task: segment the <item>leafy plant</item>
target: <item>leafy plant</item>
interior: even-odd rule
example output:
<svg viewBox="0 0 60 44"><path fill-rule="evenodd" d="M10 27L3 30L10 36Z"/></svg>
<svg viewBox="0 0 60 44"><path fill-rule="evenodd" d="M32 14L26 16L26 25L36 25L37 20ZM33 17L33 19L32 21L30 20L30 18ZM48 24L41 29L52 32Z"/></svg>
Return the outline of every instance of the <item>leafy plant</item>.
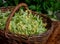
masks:
<svg viewBox="0 0 60 44"><path fill-rule="evenodd" d="M2 6L3 2L4 1L0 0L0 6Z"/></svg>
<svg viewBox="0 0 60 44"><path fill-rule="evenodd" d="M54 12L58 10L60 10L60 0L24 0L26 1L22 0L6 0L6 4L5 2L4 4L2 0L0 0L0 6L6 6L4 7L11 6L15 6L20 3L23 2L28 4L29 9L40 12L44 14L48 14L48 16L50 16L49 10L50 11L51 11L52 14L50 15L52 16L54 17Z"/></svg>

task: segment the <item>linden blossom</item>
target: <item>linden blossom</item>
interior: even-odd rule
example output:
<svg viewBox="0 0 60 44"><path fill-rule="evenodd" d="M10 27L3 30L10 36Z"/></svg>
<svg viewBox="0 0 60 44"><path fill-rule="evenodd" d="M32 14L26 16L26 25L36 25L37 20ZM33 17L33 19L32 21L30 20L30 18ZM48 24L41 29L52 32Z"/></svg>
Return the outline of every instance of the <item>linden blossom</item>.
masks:
<svg viewBox="0 0 60 44"><path fill-rule="evenodd" d="M46 30L44 26L47 26L42 22L42 18L39 18L39 16L33 16L31 12L28 14L28 11L23 11L22 9L21 11L15 14L14 18L16 16L16 18L12 20L14 22L14 20L16 21L16 19L19 20L19 22L17 21L18 23L14 23L17 24L15 26L17 29L16 30L20 30L16 32L17 33L18 32L19 34L24 34L24 35L31 35L31 34L35 34L38 33L39 34L39 33L43 33L44 31L47 31L47 29ZM10 27L14 27L13 25L10 25ZM15 33L15 29L14 29L14 33ZM19 14L20 12L21 14ZM12 28L10 30L12 30ZM38 30L40 30L39 32ZM22 13L21 12L22 11ZM42 24L40 25L40 24ZM45 30L43 31L43 30ZM18 19L17 18L18 18ZM10 23L11 23L11 22ZM17 25L17 26L16 26ZM43 25L44 25L44 26ZM12 32L12 31L11 32Z"/></svg>
<svg viewBox="0 0 60 44"><path fill-rule="evenodd" d="M33 34L40 34L43 33L47 31L47 29L45 28L46 24L45 24L42 22L42 18L39 18L39 16L33 16L33 14L31 12L28 14L28 11L27 10L26 11L24 11L21 9L21 10L19 10L18 12L15 13L15 15L12 18L11 22L10 21L9 30L10 30L10 32L12 32L16 34L18 33L18 34L22 34L22 35L29 35L29 36ZM8 15L7 16L3 14L3 16L2 17L4 16L4 18L6 17L7 19ZM6 21L6 19L0 18ZM1 24L0 26L2 26ZM2 23L3 24L3 23ZM4 26L4 25L3 25Z"/></svg>
<svg viewBox="0 0 60 44"><path fill-rule="evenodd" d="M7 11L3 13L0 9L0 24L3 24L1 25L0 25L0 29L4 29L7 18L10 13L10 11Z"/></svg>

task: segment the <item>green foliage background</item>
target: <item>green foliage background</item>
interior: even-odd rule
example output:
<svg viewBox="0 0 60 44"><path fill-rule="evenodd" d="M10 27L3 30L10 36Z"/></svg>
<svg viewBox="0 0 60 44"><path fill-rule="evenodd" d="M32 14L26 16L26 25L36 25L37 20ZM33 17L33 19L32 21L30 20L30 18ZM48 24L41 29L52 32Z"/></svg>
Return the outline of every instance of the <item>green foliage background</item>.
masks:
<svg viewBox="0 0 60 44"><path fill-rule="evenodd" d="M52 15L55 11L60 10L60 0L6 0L5 4L4 2L3 4L3 0L0 0L0 7L5 6L5 7L10 6L15 6L20 3L23 2L28 4L29 8L35 11L36 11L46 14L51 15L52 18L54 15Z"/></svg>
<svg viewBox="0 0 60 44"><path fill-rule="evenodd" d="M0 8L2 6L6 6L4 7L9 6L14 6L22 2L24 2L28 4L30 9L38 11L43 11L43 9L46 14L45 10L46 11L48 10L55 11L60 9L60 1L58 0L6 0L5 4L4 2L3 4L3 0L0 0Z"/></svg>

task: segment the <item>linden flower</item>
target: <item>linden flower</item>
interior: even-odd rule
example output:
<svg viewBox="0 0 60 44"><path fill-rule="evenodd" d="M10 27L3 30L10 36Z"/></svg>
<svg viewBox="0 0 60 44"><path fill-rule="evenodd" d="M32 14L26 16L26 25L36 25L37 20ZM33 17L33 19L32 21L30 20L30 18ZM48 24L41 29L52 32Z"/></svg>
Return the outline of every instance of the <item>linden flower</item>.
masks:
<svg viewBox="0 0 60 44"><path fill-rule="evenodd" d="M24 25L23 24L22 29L26 29L26 26Z"/></svg>
<svg viewBox="0 0 60 44"><path fill-rule="evenodd" d="M28 16L26 16L26 19L29 20Z"/></svg>
<svg viewBox="0 0 60 44"><path fill-rule="evenodd" d="M2 25L1 22L0 25Z"/></svg>
<svg viewBox="0 0 60 44"><path fill-rule="evenodd" d="M47 24L48 23L44 23L43 26L46 26Z"/></svg>
<svg viewBox="0 0 60 44"><path fill-rule="evenodd" d="M39 34L46 31L45 26L48 24L44 23L43 25L42 18L40 20L39 16L35 16L32 14L33 13L28 10L25 11L21 10L18 12L16 12L14 16L13 16L9 26L10 32L13 32L17 34L18 33L19 34L31 36L29 35L34 34ZM6 20L7 18L4 14L4 17L2 16L0 16L0 19L3 19L1 20L0 21L0 27L2 27L2 26ZM5 20L4 21L4 22L1 21ZM7 14L7 13L6 12L6 14ZM2 24L2 25L1 26L1 24ZM3 18L2 18L2 17L3 17Z"/></svg>

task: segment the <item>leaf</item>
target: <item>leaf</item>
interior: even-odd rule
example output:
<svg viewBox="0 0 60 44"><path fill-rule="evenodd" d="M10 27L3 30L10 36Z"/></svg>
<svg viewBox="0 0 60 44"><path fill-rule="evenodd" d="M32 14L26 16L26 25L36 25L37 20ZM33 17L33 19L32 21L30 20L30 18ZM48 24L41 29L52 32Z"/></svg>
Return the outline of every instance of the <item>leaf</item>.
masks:
<svg viewBox="0 0 60 44"><path fill-rule="evenodd" d="M3 1L1 0L0 1L0 6L4 5L3 4Z"/></svg>
<svg viewBox="0 0 60 44"><path fill-rule="evenodd" d="M16 6L19 2L19 0L14 0Z"/></svg>

